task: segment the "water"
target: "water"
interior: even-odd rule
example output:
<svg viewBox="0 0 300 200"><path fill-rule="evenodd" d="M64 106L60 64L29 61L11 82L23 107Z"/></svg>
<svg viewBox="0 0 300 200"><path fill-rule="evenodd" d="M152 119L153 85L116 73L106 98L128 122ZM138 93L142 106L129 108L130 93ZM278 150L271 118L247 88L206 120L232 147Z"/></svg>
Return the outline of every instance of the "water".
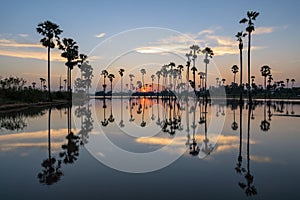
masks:
<svg viewBox="0 0 300 200"><path fill-rule="evenodd" d="M0 155L1 162L0 169L0 199L18 199L22 197L26 199L61 199L65 198L80 199L87 197L109 199L186 199L190 198L229 199L300 199L297 191L300 178L298 153L299 143L299 121L300 105L295 102L284 103L279 101L268 102L259 101L251 108L245 104L241 107L235 102L224 103L216 101L206 105L190 99L186 101L165 101L145 98L129 100L125 98L110 100L97 99L80 106L50 108L37 108L17 113L1 114ZM162 164L165 160L147 159L145 167L140 163L128 160L120 155L111 156L116 152L108 150L99 137L104 135L115 145L127 151L147 155L152 152L158 152L166 158L181 156L171 164L161 169L146 173L127 173L110 168L107 163L124 171L131 170L137 172L148 167L148 171ZM173 147L162 152L163 147L171 143L172 139L176 140ZM218 134L218 125L223 128ZM109 162L114 157L117 163Z"/></svg>

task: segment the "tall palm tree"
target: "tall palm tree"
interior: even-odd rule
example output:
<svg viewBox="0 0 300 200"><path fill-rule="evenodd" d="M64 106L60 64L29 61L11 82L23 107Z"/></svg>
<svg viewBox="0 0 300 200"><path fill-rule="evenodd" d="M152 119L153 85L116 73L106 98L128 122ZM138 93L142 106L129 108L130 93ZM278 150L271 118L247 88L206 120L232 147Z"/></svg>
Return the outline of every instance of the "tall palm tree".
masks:
<svg viewBox="0 0 300 200"><path fill-rule="evenodd" d="M188 82L189 81L190 65L191 58L193 55L191 50L190 52L186 54L187 60L188 58L186 65L187 69L186 76L186 82ZM187 86L187 91L189 91L189 83Z"/></svg>
<svg viewBox="0 0 300 200"><path fill-rule="evenodd" d="M73 98L72 97L71 79L72 77L71 73L75 65L76 66L78 63L78 54L79 56L78 46L76 42L73 39L69 38L63 38L62 42L59 47L60 50L62 50L61 56L67 59L67 61L65 64L67 67L67 73L68 87L69 99Z"/></svg>
<svg viewBox="0 0 300 200"><path fill-rule="evenodd" d="M151 76L152 84L151 85L152 89L151 87L153 93L153 83L155 79L155 75L153 73Z"/></svg>
<svg viewBox="0 0 300 200"><path fill-rule="evenodd" d="M133 91L133 82L132 84L133 81L134 76L135 78L134 74L129 74L130 82L130 90Z"/></svg>
<svg viewBox="0 0 300 200"><path fill-rule="evenodd" d="M248 23L246 28L246 32L248 32L248 96L250 103L252 103L252 99L250 89L250 67L250 59L251 41L251 33L256 30L255 29L253 21L258 17L259 13L260 12L252 11L248 11L247 14L247 18L243 18L239 23Z"/></svg>
<svg viewBox="0 0 300 200"><path fill-rule="evenodd" d="M143 89L145 89L144 82L144 74L146 74L146 70L145 69L141 69L140 71L142 75L142 81Z"/></svg>
<svg viewBox="0 0 300 200"><path fill-rule="evenodd" d="M112 91L113 93L112 88L112 83L114 78L115 78L114 74L109 74L108 77L110 82L111 88L111 97L112 95Z"/></svg>
<svg viewBox="0 0 300 200"><path fill-rule="evenodd" d="M193 66L195 69L196 65L195 67L195 63L197 56L196 54L199 50L200 52L200 49L198 45L193 45L189 48L192 50L192 54Z"/></svg>
<svg viewBox="0 0 300 200"><path fill-rule="evenodd" d="M242 62L243 64L242 58L243 42L242 38L246 36L247 34L248 33L243 33L243 31L239 32L234 36L237 37L237 41L239 41L239 45L237 46L239 46L240 56L240 102L242 101L243 87L243 82L242 84L243 78L242 79L243 75L243 71Z"/></svg>
<svg viewBox="0 0 300 200"><path fill-rule="evenodd" d="M271 74L270 68L271 69L269 66L265 65L263 67L262 65L260 72L261 70L261 73L264 78L264 83L265 95L265 99L266 97L266 89L267 91L266 86L266 77Z"/></svg>
<svg viewBox="0 0 300 200"><path fill-rule="evenodd" d="M235 86L236 74L237 72L238 74L239 69L237 65L233 65L232 67L232 71L234 75L234 84Z"/></svg>
<svg viewBox="0 0 300 200"><path fill-rule="evenodd" d="M105 98L106 90L106 86L107 88L106 82L106 78L108 75L108 71L106 70L102 70L101 75L103 75L104 78L103 83L103 88L104 96Z"/></svg>
<svg viewBox="0 0 300 200"><path fill-rule="evenodd" d="M162 74L161 70L159 70L156 72L157 80L158 80L157 93L159 96L159 89L160 81L160 77Z"/></svg>
<svg viewBox="0 0 300 200"><path fill-rule="evenodd" d="M195 94L196 92L196 86L195 77L197 69L194 65L191 69L193 76L193 82L194 88L193 86L194 92Z"/></svg>
<svg viewBox="0 0 300 200"><path fill-rule="evenodd" d="M198 52L202 52L205 56L204 62L205 64L205 93L207 89L207 76L208 78L207 73L207 65L209 64L209 60L208 57L212 58L212 57L214 54L212 49L208 47L207 47L201 51Z"/></svg>
<svg viewBox="0 0 300 200"><path fill-rule="evenodd" d="M288 77L286 80L287 85L286 88L288 88L288 86L290 79Z"/></svg>
<svg viewBox="0 0 300 200"><path fill-rule="evenodd" d="M295 79L293 79L295 78L291 79L291 83L292 83L291 87L293 88L294 87Z"/></svg>
<svg viewBox="0 0 300 200"><path fill-rule="evenodd" d="M32 82L32 88L35 89L36 83L37 82Z"/></svg>
<svg viewBox="0 0 300 200"><path fill-rule="evenodd" d="M125 70L121 68L122 69L118 69L120 70L118 71L121 77L121 96L123 92L123 77Z"/></svg>
<svg viewBox="0 0 300 200"><path fill-rule="evenodd" d="M60 26L48 20L41 23L39 23L36 29L37 32L43 36L43 37L40 41L45 48L46 46L48 53L48 90L49 100L52 101L50 85L51 80L50 77L50 50L51 48L55 48L55 46L60 44L59 40L60 40L59 36L63 31L58 27Z"/></svg>

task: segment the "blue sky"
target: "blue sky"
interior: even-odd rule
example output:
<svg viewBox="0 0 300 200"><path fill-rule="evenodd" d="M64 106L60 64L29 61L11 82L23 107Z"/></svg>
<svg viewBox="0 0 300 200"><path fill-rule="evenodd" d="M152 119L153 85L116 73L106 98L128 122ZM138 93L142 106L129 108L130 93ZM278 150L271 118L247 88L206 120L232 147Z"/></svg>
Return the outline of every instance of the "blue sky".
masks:
<svg viewBox="0 0 300 200"><path fill-rule="evenodd" d="M80 51L87 54L96 46L110 37L123 31L145 27L160 27L177 31L188 37L196 42L200 42L199 46L210 45L215 51L214 63L219 69L222 76L232 82L231 66L238 63L238 49L234 49L236 32L244 29L244 25L239 24L238 21L245 16L248 10L258 11L260 14L255 23L257 30L253 38L252 66L253 74L257 76L258 82L262 81L259 71L260 66L267 64L272 68L274 79L283 80L287 78L294 78L300 82L300 74L298 69L300 62L299 55L300 51L299 34L299 1L263 1L259 0L251 1L142 1L50 1L12 1L2 1L0 11L0 56L1 76L17 75L25 77L29 82L36 81L42 76L46 77L46 62L40 55L46 54L46 50L38 45L40 37L35 30L38 23L46 20L50 20L58 24L64 31L61 37L70 37L75 39L79 45ZM52 62L52 75L55 88L59 76L65 76L65 67L59 56L59 51L53 51L57 59ZM174 40L169 40L168 46L172 43L179 44L180 34L174 36L171 31ZM96 55L104 59L103 65L110 62L109 58L102 55ZM151 45L155 44L155 40L160 41L166 38L159 38L152 37ZM136 43L135 48L142 44L132 39L129 44ZM129 42L124 41L117 43L125 47ZM136 63L118 63L127 67ZM95 71L100 71L103 66L95 66ZM141 36L136 31L136 39L147 37ZM244 54L244 66L246 66L246 48ZM104 37L98 38L94 36L100 34ZM204 30L205 34L198 34ZM201 67L201 58L198 65ZM244 40L246 47L247 39ZM212 76L211 81L216 78Z"/></svg>

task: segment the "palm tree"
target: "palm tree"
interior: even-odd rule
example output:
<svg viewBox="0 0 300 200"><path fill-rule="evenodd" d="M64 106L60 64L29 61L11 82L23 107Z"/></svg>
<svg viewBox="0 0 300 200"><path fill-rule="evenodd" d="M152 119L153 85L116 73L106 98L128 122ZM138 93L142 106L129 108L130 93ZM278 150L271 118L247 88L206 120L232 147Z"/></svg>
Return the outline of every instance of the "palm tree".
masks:
<svg viewBox="0 0 300 200"><path fill-rule="evenodd" d="M48 90L49 100L52 101L50 86L51 79L50 78L50 50L51 48L55 48L56 44L58 45L60 44L59 40L60 40L59 36L63 31L58 27L60 26L48 20L46 21L38 24L38 25L36 29L37 32L43 36L43 37L40 41L45 48L46 46L48 53Z"/></svg>
<svg viewBox="0 0 300 200"><path fill-rule="evenodd" d="M41 84L41 91L43 87L43 86L46 81L46 79L42 78L40 78Z"/></svg>
<svg viewBox="0 0 300 200"><path fill-rule="evenodd" d="M225 86L225 83L226 79L224 77L222 80L222 85Z"/></svg>
<svg viewBox="0 0 300 200"><path fill-rule="evenodd" d="M133 78L136 77L132 74L129 74L130 82L130 90L133 91L133 84L132 81L133 83Z"/></svg>
<svg viewBox="0 0 300 200"><path fill-rule="evenodd" d="M105 82L107 75L108 77L108 71L106 70L102 70L101 75L103 75L104 79L103 83L103 87L104 97L105 97L106 92L106 88L107 84L106 86L106 80Z"/></svg>
<svg viewBox="0 0 300 200"><path fill-rule="evenodd" d="M142 81L143 89L145 89L144 82L144 74L146 74L146 70L145 69L141 69L140 71L142 75Z"/></svg>
<svg viewBox="0 0 300 200"><path fill-rule="evenodd" d="M112 83L114 78L115 78L114 74L109 74L108 77L111 84L111 97L112 95Z"/></svg>
<svg viewBox="0 0 300 200"><path fill-rule="evenodd" d="M287 86L286 86L288 89L288 85L290 80L288 77L286 80Z"/></svg>
<svg viewBox="0 0 300 200"><path fill-rule="evenodd" d="M232 67L232 71L234 75L234 84L235 86L236 74L237 72L238 74L239 69L237 65L233 65Z"/></svg>
<svg viewBox="0 0 300 200"><path fill-rule="evenodd" d="M293 79L295 78L291 79L291 83L292 83L291 87L293 88L294 87L295 79Z"/></svg>
<svg viewBox="0 0 300 200"><path fill-rule="evenodd" d="M125 70L121 68L120 70L119 68L119 73L121 77L121 96L123 92L123 77Z"/></svg>
<svg viewBox="0 0 300 200"><path fill-rule="evenodd" d="M194 92L195 94L196 92L196 87L195 76L197 69L194 65L191 69L193 76L193 82L194 88L193 86Z"/></svg>
<svg viewBox="0 0 300 200"><path fill-rule="evenodd" d="M261 73L264 78L264 83L265 95L265 99L266 97L266 77L271 74L270 68L271 69L269 66L265 65L263 67L262 65L260 72L261 70Z"/></svg>
<svg viewBox="0 0 300 200"><path fill-rule="evenodd" d="M62 80L64 81L64 86L66 92L66 87L67 79Z"/></svg>
<svg viewBox="0 0 300 200"><path fill-rule="evenodd" d="M67 67L67 73L68 87L69 99L73 98L72 97L71 79L72 77L71 73L75 65L76 66L78 63L78 54L79 54L78 50L78 46L76 42L73 39L69 38L63 38L62 43L61 45L60 43L59 49L63 51L61 54L61 56L67 59L67 62L65 64Z"/></svg>
<svg viewBox="0 0 300 200"><path fill-rule="evenodd" d="M218 76L216 79L216 86L220 85L219 84L219 82L220 78Z"/></svg>
<svg viewBox="0 0 300 200"><path fill-rule="evenodd" d="M249 78L251 78L251 86L253 87L255 79L255 76L253 75Z"/></svg>
<svg viewBox="0 0 300 200"><path fill-rule="evenodd" d="M37 82L32 82L32 88L35 89L36 83Z"/></svg>
<svg viewBox="0 0 300 200"><path fill-rule="evenodd" d="M212 57L214 54L212 49L208 47L205 48L205 49L201 51L204 55L205 53L205 60L204 58L205 68L205 93L207 90L207 65L209 64L209 60L208 57L212 58Z"/></svg>
<svg viewBox="0 0 300 200"><path fill-rule="evenodd" d="M193 56L192 51L190 51L190 52L186 54L187 60L188 58L186 65L187 69L186 76L186 81L189 81L189 72L190 74L189 70L190 66L191 56ZM189 90L189 85L188 83L187 90L188 92Z"/></svg>
<svg viewBox="0 0 300 200"><path fill-rule="evenodd" d="M155 75L153 73L151 76L152 84L151 86L152 88L151 87L152 91L153 92L153 84L155 77Z"/></svg>
<svg viewBox="0 0 300 200"><path fill-rule="evenodd" d="M259 13L259 12L252 11L248 11L247 14L247 18L243 18L239 23L248 23L247 28L246 26L246 30L248 33L248 97L251 104L252 102L252 100L250 90L250 60L251 62L250 58L251 42L251 33L255 30L253 21L258 17Z"/></svg>
<svg viewBox="0 0 300 200"><path fill-rule="evenodd" d="M160 77L162 74L162 73L159 69L156 73L157 78L158 82L157 94L159 95L159 89L160 81Z"/></svg>
<svg viewBox="0 0 300 200"><path fill-rule="evenodd" d="M243 31L239 32L234 36L237 37L237 41L239 41L239 45L240 57L240 102L242 101L243 87L242 79L243 71L242 62L243 64L242 59L242 54L243 46L243 42L242 38L246 36L247 34L248 33L243 33Z"/></svg>

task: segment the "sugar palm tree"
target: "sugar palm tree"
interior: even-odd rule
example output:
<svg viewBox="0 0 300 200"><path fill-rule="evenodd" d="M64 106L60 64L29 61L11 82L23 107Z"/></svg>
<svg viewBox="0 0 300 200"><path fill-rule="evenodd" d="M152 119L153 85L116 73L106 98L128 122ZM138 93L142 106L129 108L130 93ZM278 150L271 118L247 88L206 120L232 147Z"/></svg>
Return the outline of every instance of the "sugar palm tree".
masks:
<svg viewBox="0 0 300 200"><path fill-rule="evenodd" d="M243 18L239 23L247 23L246 32L248 32L248 96L250 103L252 103L252 99L250 89L250 67L251 69L250 60L251 62L250 58L251 42L251 33L256 30L255 29L253 21L255 21L259 14L259 12L253 11L248 11L247 14L247 18Z"/></svg>
<svg viewBox="0 0 300 200"><path fill-rule="evenodd" d="M291 79L291 83L292 83L291 87L293 88L294 87L295 79L293 79L295 78Z"/></svg>
<svg viewBox="0 0 300 200"><path fill-rule="evenodd" d="M151 77L152 82L151 87L153 93L153 84L155 79L155 75L153 73L151 76Z"/></svg>
<svg viewBox="0 0 300 200"><path fill-rule="evenodd" d="M123 92L123 77L125 70L121 68L122 69L118 69L120 70L118 71L121 77L121 96Z"/></svg>
<svg viewBox="0 0 300 200"><path fill-rule="evenodd" d="M243 87L242 79L243 71L242 62L243 64L242 58L243 42L242 38L246 36L247 34L248 33L243 33L243 31L239 32L234 36L238 39L236 40L239 41L239 45L237 46L239 46L240 56L240 102L242 101Z"/></svg>
<svg viewBox="0 0 300 200"><path fill-rule="evenodd" d="M266 77L271 74L270 68L271 69L269 66L265 65L263 67L262 65L260 72L261 70L261 73L264 78L264 83L265 95L265 99L266 97Z"/></svg>
<svg viewBox="0 0 300 200"><path fill-rule="evenodd" d="M44 83L45 85L46 79L42 78L41 78L40 77L41 85L41 90L42 90Z"/></svg>
<svg viewBox="0 0 300 200"><path fill-rule="evenodd" d="M55 46L60 44L59 40L60 40L59 36L63 31L58 27L60 26L48 20L46 21L38 24L38 25L36 29L37 32L43 36L43 37L40 41L45 48L46 46L48 53L48 92L49 100L52 101L50 86L51 79L50 78L50 49L55 48Z"/></svg>
<svg viewBox="0 0 300 200"><path fill-rule="evenodd" d="M133 82L132 84L133 81L134 76L135 78L134 74L129 74L130 82L130 90L133 91Z"/></svg>
<svg viewBox="0 0 300 200"><path fill-rule="evenodd" d="M159 88L160 82L160 78L162 74L161 70L159 70L156 72L157 80L158 80L157 93L159 96Z"/></svg>
<svg viewBox="0 0 300 200"><path fill-rule="evenodd" d="M212 49L208 47L207 47L201 51L198 51L204 54L205 56L204 62L205 64L205 93L207 89L207 66L209 63L209 59L208 57L212 58L212 57L214 54Z"/></svg>
<svg viewBox="0 0 300 200"><path fill-rule="evenodd" d="M191 58L193 55L191 50L190 52L186 54L187 60L188 58L186 65L187 69L186 76L186 82L189 81L190 65ZM189 83L187 86L187 92L189 89Z"/></svg>
<svg viewBox="0 0 300 200"><path fill-rule="evenodd" d="M67 76L68 86L69 99L71 99L72 95L71 80L72 76L71 73L75 65L76 66L78 64L78 60L77 60L79 55L78 46L76 42L73 39L69 38L63 38L62 42L59 47L60 50L62 50L61 56L67 59L67 61L65 64L67 67Z"/></svg>
<svg viewBox="0 0 300 200"><path fill-rule="evenodd" d="M288 86L290 79L288 77L286 80L287 85L286 88L288 88Z"/></svg>
<svg viewBox="0 0 300 200"><path fill-rule="evenodd" d="M226 79L224 77L222 80L222 85L225 86L225 83Z"/></svg>
<svg viewBox="0 0 300 200"><path fill-rule="evenodd" d="M106 78L108 75L108 71L106 70L102 70L101 75L103 75L104 79L103 82L103 86L104 98L105 96L107 84L106 86Z"/></svg>
<svg viewBox="0 0 300 200"><path fill-rule="evenodd" d="M114 74L109 74L108 77L110 82L111 88L111 97L112 95L112 91L113 93L112 88L112 83L114 78L115 78Z"/></svg>
<svg viewBox="0 0 300 200"><path fill-rule="evenodd" d="M144 89L145 89L144 82L144 75L146 74L146 70L145 69L141 69L140 71L142 75L142 84Z"/></svg>
<svg viewBox="0 0 300 200"><path fill-rule="evenodd" d="M191 69L193 76L193 81L194 85L193 90L194 88L194 93L196 93L196 86L195 77L197 69L194 65Z"/></svg>
<svg viewBox="0 0 300 200"><path fill-rule="evenodd" d="M233 65L232 67L232 71L234 75L234 85L235 83L236 77L236 73L238 73L239 69L237 65Z"/></svg>
<svg viewBox="0 0 300 200"><path fill-rule="evenodd" d="M35 89L36 83L37 82L32 82L32 88Z"/></svg>

